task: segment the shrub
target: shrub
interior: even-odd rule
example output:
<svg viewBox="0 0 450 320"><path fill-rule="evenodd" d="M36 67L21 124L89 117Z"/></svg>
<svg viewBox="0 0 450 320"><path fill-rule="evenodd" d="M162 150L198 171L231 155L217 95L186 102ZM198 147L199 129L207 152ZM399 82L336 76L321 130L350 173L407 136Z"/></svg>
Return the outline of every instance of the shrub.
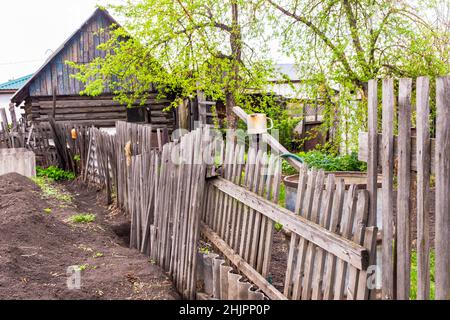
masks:
<svg viewBox="0 0 450 320"><path fill-rule="evenodd" d="M324 152L314 150L309 152L302 152L298 154L308 166L308 167L318 169L322 169L326 171L336 172L343 171L350 171L365 172L367 169L367 164L358 160L357 153L353 153L349 155L342 155L336 156L332 154ZM285 161L283 161L283 174L288 175L292 175L297 174L297 171Z"/></svg>
<svg viewBox="0 0 450 320"><path fill-rule="evenodd" d="M70 220L72 223L83 224L91 223L95 221L96 217L94 214L79 214L70 217Z"/></svg>
<svg viewBox="0 0 450 320"><path fill-rule="evenodd" d="M54 166L51 166L47 168L38 167L36 168L37 176L38 177L45 177L51 179L55 181L72 180L76 179L76 175L72 172L65 171L59 168Z"/></svg>

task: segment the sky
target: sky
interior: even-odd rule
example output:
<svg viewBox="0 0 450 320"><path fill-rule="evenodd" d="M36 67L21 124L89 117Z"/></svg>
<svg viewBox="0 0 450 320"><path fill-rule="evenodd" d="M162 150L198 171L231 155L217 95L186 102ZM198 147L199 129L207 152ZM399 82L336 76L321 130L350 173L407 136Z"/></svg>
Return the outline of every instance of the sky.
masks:
<svg viewBox="0 0 450 320"><path fill-rule="evenodd" d="M0 83L21 77L33 73L45 62L46 58L64 42L92 13L95 9L97 4L106 4L103 0L7 0L2 0L0 8Z"/></svg>

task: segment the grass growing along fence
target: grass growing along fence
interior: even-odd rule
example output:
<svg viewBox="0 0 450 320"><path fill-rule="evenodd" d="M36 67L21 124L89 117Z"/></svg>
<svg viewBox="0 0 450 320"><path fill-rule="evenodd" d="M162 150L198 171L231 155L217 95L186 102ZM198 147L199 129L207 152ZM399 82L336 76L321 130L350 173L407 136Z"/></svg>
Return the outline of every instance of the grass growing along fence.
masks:
<svg viewBox="0 0 450 320"><path fill-rule="evenodd" d="M72 199L73 200L71 195L62 191L53 185L53 180L44 176L44 177L37 176L31 180L42 190L43 197L47 198L51 198L59 201L65 203L63 204L68 204L72 203Z"/></svg>
<svg viewBox="0 0 450 320"><path fill-rule="evenodd" d="M59 168L54 166L51 166L47 168L37 167L36 170L37 177L45 177L53 180L54 181L63 181L67 180L72 181L70 180L75 180L76 176L73 172L65 171Z"/></svg>
<svg viewBox="0 0 450 320"><path fill-rule="evenodd" d="M411 255L411 283L410 296L410 300L416 300L417 298L417 252L412 250ZM433 300L435 299L435 254L434 250L430 250L430 299Z"/></svg>
<svg viewBox="0 0 450 320"><path fill-rule="evenodd" d="M85 224L94 222L96 220L96 216L93 214L77 214L79 215L74 215L70 217L70 221L73 223L80 224Z"/></svg>

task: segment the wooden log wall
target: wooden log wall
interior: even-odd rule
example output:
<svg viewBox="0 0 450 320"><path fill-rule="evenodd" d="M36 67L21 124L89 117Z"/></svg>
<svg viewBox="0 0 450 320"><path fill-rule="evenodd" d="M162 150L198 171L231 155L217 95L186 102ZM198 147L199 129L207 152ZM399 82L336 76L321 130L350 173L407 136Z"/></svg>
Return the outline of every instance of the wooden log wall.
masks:
<svg viewBox="0 0 450 320"><path fill-rule="evenodd" d="M93 98L94 97L67 96L63 97L58 96L56 101L55 118L56 122L70 122L78 125L102 127L114 127L117 121L127 121L127 107L114 100L112 96L105 95ZM171 101L166 99L162 100L157 98L157 94L155 92L142 107L139 102L132 108L144 108L147 115L144 120L155 128L167 128L171 133L176 127L175 119L173 111L163 111L170 106ZM33 97L26 107L28 120L37 123L48 123L49 119L53 116L54 103L52 97Z"/></svg>
<svg viewBox="0 0 450 320"><path fill-rule="evenodd" d="M370 132L360 135L360 159L369 163L368 184L373 186L381 169L383 177L382 232L382 299L410 299L411 289L416 284L417 299L422 300L430 299L433 293L436 299L450 299L450 247L449 243L450 223L450 198L448 194L450 187L450 77L441 77L436 79L436 103L430 99L433 83L428 77L420 77L416 79L399 79L398 98L395 89L397 80L384 78L382 86L382 133L378 127L378 85L376 80L372 80L369 85L369 106ZM413 283L411 277L413 251L417 252L417 283ZM375 214L377 209L376 192L372 186L370 196L371 216ZM434 250L436 274L432 277L431 258ZM431 124L435 121L435 138L431 133ZM431 222L433 209L435 225L433 231ZM416 215L412 213L413 204L411 200L415 201ZM434 190L430 187L434 177L436 182ZM435 194L435 205L431 202L433 190ZM412 233L412 224L416 224L416 234ZM431 108L436 105L435 120ZM412 135L412 128L415 124L416 135ZM414 108L416 112L415 123L412 116ZM375 215L370 220L372 224L376 223ZM397 208L394 212L394 202ZM430 283L434 280L434 286ZM410 187L415 184L415 188Z"/></svg>

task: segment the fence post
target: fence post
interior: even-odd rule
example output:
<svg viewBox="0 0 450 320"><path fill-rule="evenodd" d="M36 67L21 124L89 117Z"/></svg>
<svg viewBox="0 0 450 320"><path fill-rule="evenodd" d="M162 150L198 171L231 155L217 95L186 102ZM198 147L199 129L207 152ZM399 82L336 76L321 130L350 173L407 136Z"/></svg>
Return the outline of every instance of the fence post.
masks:
<svg viewBox="0 0 450 320"><path fill-rule="evenodd" d="M435 276L436 284L436 299L450 299L450 282L449 278L450 264L450 257L449 230L450 224L449 220L450 210L450 198L448 195L450 188L450 77L437 78L436 88L437 92L436 96L437 102L436 163L436 232L435 236L436 260L436 272Z"/></svg>
<svg viewBox="0 0 450 320"><path fill-rule="evenodd" d="M425 77L420 77L417 80L417 149L417 298L420 300L428 299L430 290L429 253L430 248L429 239L429 195L430 187L429 183L430 177L430 139L429 116L430 111L429 102L429 79Z"/></svg>
<svg viewBox="0 0 450 320"><path fill-rule="evenodd" d="M398 123L398 165L397 210L397 239L396 243L397 263L397 299L404 300L409 300L410 286L410 192L411 170L411 99L412 79L400 79L399 86L399 101L398 110L399 114Z"/></svg>
<svg viewBox="0 0 450 320"><path fill-rule="evenodd" d="M382 191L383 195L382 214L382 227L383 231L382 254L382 299L394 299L394 279L393 256L393 175L394 153L394 85L393 79L383 79L383 95L382 126L383 130L382 143L383 148L382 153L382 168L383 172Z"/></svg>
<svg viewBox="0 0 450 320"><path fill-rule="evenodd" d="M368 86L368 159L367 163L368 167L368 176L367 189L369 193L369 213L368 226L377 226L377 191L378 185L377 181L378 171L378 93L378 83L376 79L374 80L370 80Z"/></svg>

